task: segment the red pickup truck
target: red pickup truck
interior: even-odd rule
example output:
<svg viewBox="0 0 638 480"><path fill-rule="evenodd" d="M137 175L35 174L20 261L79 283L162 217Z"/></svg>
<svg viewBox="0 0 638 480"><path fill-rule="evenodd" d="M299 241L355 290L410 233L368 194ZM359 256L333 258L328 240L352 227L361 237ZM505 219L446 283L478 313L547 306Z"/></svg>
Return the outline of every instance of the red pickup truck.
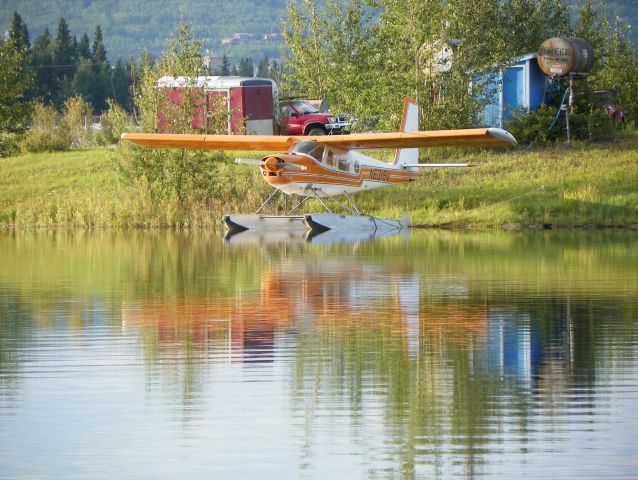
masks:
<svg viewBox="0 0 638 480"><path fill-rule="evenodd" d="M307 103L302 101L291 101L281 107L281 115L279 120L280 134L285 135L319 135L349 133L351 125L347 118L343 116L334 116L327 113L323 113Z"/></svg>

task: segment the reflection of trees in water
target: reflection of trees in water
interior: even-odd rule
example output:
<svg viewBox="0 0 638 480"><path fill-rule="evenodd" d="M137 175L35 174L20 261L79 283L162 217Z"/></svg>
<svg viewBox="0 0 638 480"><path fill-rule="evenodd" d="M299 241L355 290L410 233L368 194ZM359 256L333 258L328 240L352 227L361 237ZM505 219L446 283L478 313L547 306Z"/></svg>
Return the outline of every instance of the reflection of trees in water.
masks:
<svg viewBox="0 0 638 480"><path fill-rule="evenodd" d="M550 299L543 306L520 297L509 299L508 305L495 300L494 308L469 304L425 305L420 308L419 346L417 355L405 349L400 313L391 305L378 303L376 313L357 318L335 310L317 318L316 329L302 330L298 343L292 396L294 409L306 417L305 431L311 436L326 419L320 412L348 411L353 419L353 435L370 451L389 461L382 466L397 465L392 477L413 478L425 472L439 477L480 474L490 454L516 448L525 451L525 439L538 434L538 428L547 429L548 439L555 429L564 430L595 412L596 376L606 359L615 355L611 350L618 340L608 341L604 337L628 334L632 329L617 330L617 326L631 320L624 308L610 309L606 301ZM391 445L378 445L367 426L367 407L382 406L385 434L393 439ZM304 456L312 458L312 439L306 439Z"/></svg>
<svg viewBox="0 0 638 480"><path fill-rule="evenodd" d="M21 384L22 354L29 341L28 326L29 312L23 310L16 292L0 287L0 414L6 412L5 408L16 403L19 397L19 389Z"/></svg>
<svg viewBox="0 0 638 480"><path fill-rule="evenodd" d="M73 342L81 338L90 343L92 339L90 335L85 335L85 330L97 327L113 328L120 311L119 299L88 295L84 292L75 295L68 289L57 288L32 291L22 287L18 289L0 287L0 398L7 399L19 398L25 363L35 361L38 350L73 348ZM95 338L98 344L101 338ZM41 346L44 337L46 341Z"/></svg>

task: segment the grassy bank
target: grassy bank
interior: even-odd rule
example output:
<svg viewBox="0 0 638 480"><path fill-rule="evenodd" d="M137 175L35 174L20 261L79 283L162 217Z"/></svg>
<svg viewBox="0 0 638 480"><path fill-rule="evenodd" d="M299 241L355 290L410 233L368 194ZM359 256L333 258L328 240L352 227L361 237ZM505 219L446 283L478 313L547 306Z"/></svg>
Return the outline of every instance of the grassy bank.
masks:
<svg viewBox="0 0 638 480"><path fill-rule="evenodd" d="M624 226L638 224L638 137L633 133L614 143L593 145L575 144L504 153L483 152L466 154L460 160L479 163L479 167L468 170L435 170L426 172L415 184L397 189L386 198L381 191L372 192L360 206L367 210L374 206L378 215L396 217L402 211L408 211L414 224L478 227L509 226Z"/></svg>
<svg viewBox="0 0 638 480"><path fill-rule="evenodd" d="M468 170L429 170L414 184L363 193L355 197L360 208L368 214L397 219L407 212L415 225L449 226L480 228L502 226L514 228L525 226L625 226L638 224L638 135L634 132L613 143L595 145L575 144L523 151L495 152L434 152L437 161L466 161L480 163L479 167ZM226 186L218 196L204 205L155 205L124 177L116 172L117 154L114 149L101 148L52 154L33 154L0 159L0 226L57 226L114 227L183 225L207 227L217 225L223 212L252 212L269 189L253 168L223 164L218 171L220 185ZM259 156L253 152L241 156Z"/></svg>

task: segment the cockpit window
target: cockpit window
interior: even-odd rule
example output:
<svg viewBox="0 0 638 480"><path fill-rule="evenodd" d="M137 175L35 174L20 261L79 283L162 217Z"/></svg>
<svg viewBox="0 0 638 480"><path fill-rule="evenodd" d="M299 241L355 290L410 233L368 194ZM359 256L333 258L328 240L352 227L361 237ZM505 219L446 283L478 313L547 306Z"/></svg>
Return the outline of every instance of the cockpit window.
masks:
<svg viewBox="0 0 638 480"><path fill-rule="evenodd" d="M291 153L298 154L304 154L310 156L316 160L316 161L321 162L325 146L322 144L317 142L303 141L296 144L291 151Z"/></svg>

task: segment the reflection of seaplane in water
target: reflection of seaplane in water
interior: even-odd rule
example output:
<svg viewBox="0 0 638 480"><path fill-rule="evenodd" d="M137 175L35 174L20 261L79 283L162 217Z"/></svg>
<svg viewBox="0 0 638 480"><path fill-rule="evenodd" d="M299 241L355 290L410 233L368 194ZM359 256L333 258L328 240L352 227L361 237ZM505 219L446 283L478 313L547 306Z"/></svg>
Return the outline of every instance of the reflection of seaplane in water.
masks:
<svg viewBox="0 0 638 480"><path fill-rule="evenodd" d="M192 343L223 359L245 362L273 361L276 350L290 347L290 339L304 332L318 332L328 343L358 335L363 339L381 339L401 348L406 355L417 355L422 341L466 343L485 336L486 305L469 302L462 278L426 277L427 285L423 285L423 278L408 266L383 266L364 260L354 260L349 256L309 258L301 254L264 267L256 286L231 290L188 292L156 299L127 299L122 304L122 327L128 331L143 330L164 349L180 348ZM424 302L424 290L431 297L438 302Z"/></svg>
<svg viewBox="0 0 638 480"><path fill-rule="evenodd" d="M144 147L216 150L288 151L284 153L268 155L259 160L237 158L237 163L259 166L263 179L275 189L254 215L224 215L224 221L231 230L298 228L322 231L333 229L402 229L408 221L384 220L361 214L349 196L353 193L411 182L418 177L420 168L459 168L473 166L466 163L418 164L418 147L464 146L492 147L516 145L516 139L503 129L494 128L430 131L418 131L418 109L416 104L406 99L404 107L401 131L392 133L373 133L332 136L210 135L122 133L123 139ZM301 197L298 203L281 216L259 215L260 211L280 192ZM398 148L393 164L384 162L362 154L356 150ZM317 199L328 213L301 215L294 215L308 199ZM333 213L331 201L335 201L349 214L343 215Z"/></svg>

